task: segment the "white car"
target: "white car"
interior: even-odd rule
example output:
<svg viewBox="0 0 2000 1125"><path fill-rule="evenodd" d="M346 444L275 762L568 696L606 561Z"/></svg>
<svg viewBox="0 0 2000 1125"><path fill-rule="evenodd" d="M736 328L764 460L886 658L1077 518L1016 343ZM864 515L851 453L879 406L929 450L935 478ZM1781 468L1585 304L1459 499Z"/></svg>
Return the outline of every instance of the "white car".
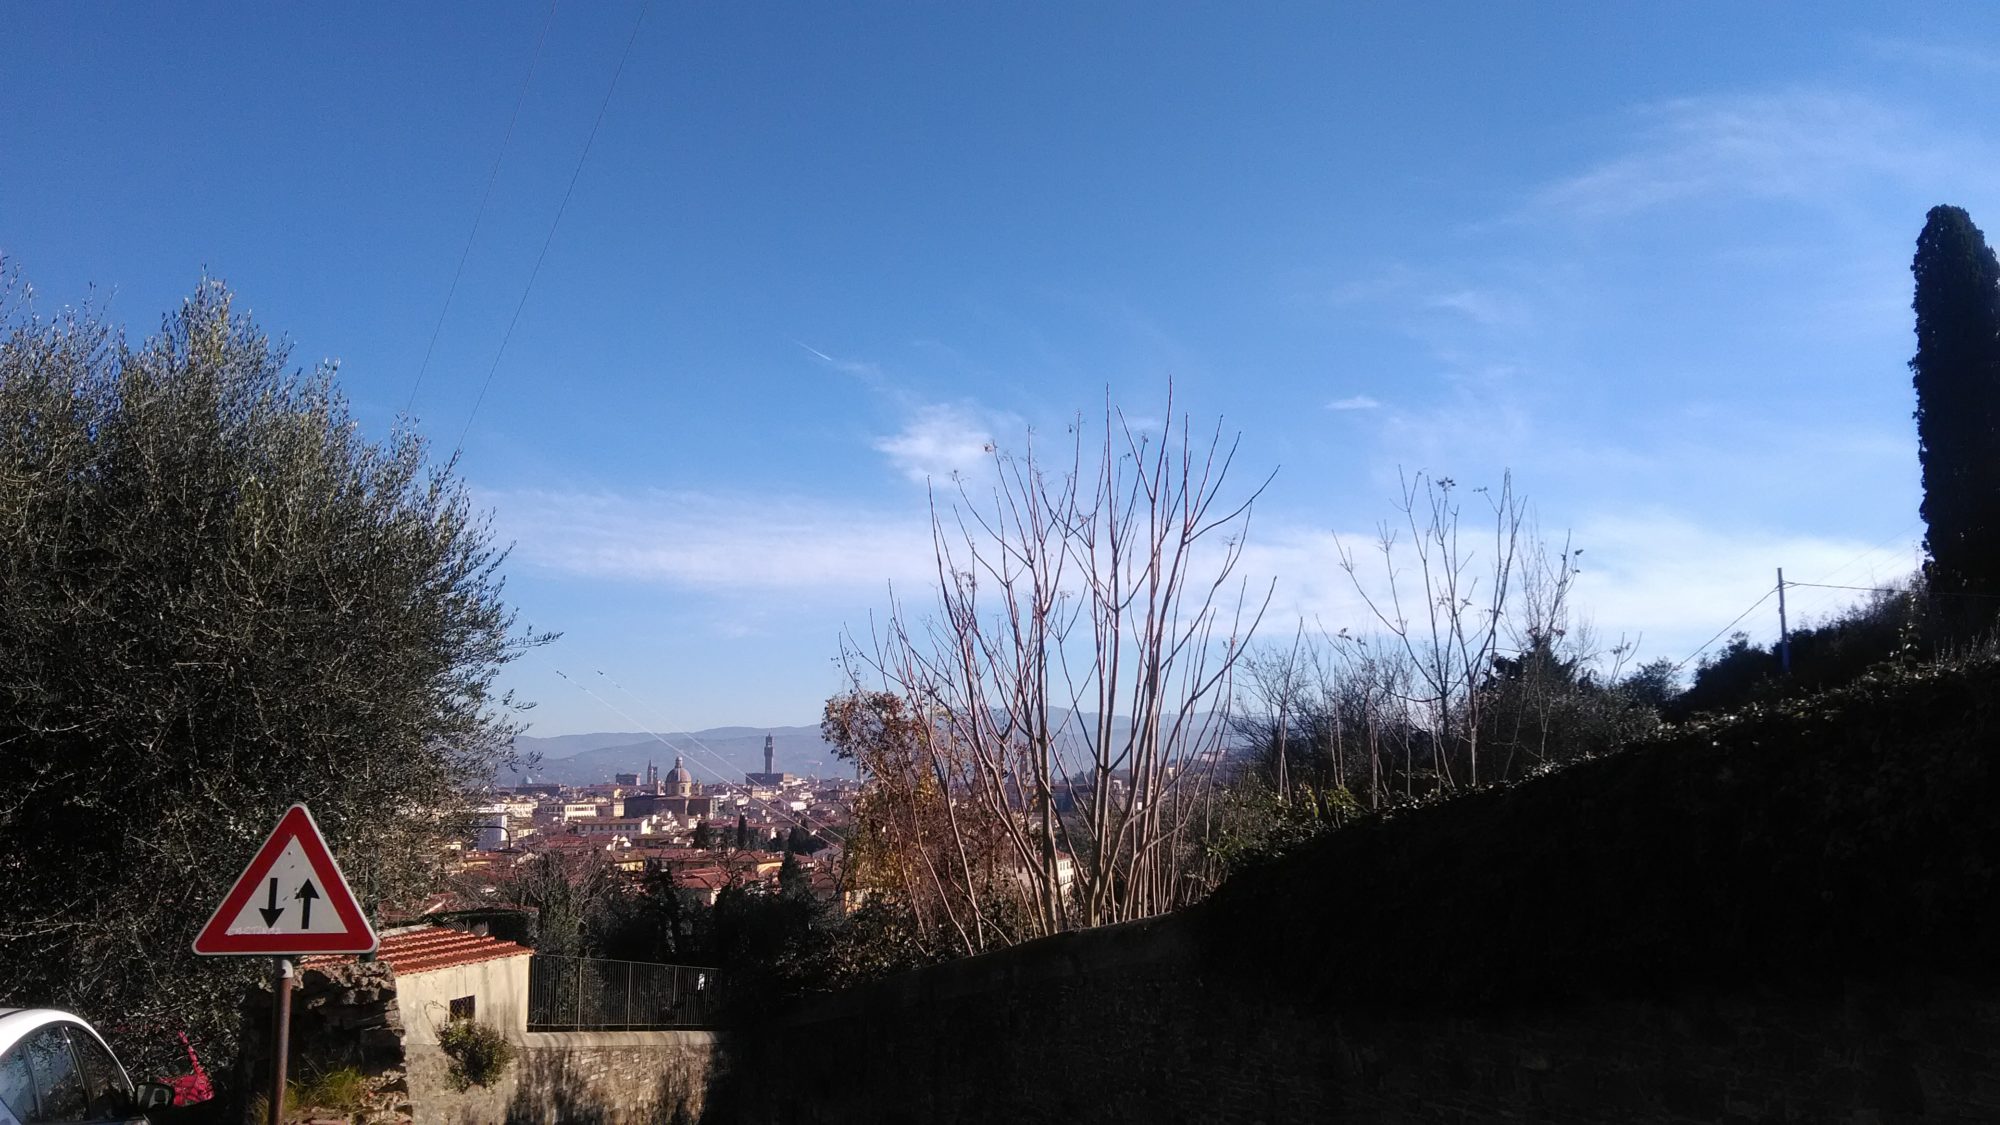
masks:
<svg viewBox="0 0 2000 1125"><path fill-rule="evenodd" d="M109 1047L88 1023L76 1015L52 1009L0 1009L0 1125L53 1125L57 1123L105 1123L109 1125L147 1125L146 1109L171 1105L173 1090L162 1083L144 1082L135 1087Z"/></svg>

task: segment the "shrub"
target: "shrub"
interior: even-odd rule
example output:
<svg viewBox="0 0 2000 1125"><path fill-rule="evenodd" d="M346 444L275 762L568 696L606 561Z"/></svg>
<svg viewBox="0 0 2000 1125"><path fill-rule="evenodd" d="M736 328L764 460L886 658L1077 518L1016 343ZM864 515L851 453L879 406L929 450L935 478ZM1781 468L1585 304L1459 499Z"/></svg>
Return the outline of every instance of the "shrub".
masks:
<svg viewBox="0 0 2000 1125"><path fill-rule="evenodd" d="M457 1019L438 1027L439 1046L451 1060L449 1075L455 1089L462 1092L473 1086L489 1087L500 1079L514 1060L515 1048L492 1026L469 1019Z"/></svg>

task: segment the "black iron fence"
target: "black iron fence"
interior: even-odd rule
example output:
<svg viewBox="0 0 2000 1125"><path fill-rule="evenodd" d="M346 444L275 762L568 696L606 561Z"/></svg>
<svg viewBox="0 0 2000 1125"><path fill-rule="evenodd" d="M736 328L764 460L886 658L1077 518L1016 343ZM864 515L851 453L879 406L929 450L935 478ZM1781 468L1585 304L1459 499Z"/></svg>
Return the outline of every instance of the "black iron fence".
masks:
<svg viewBox="0 0 2000 1125"><path fill-rule="evenodd" d="M528 1031L608 1030L645 1030L712 1026L720 998L716 970L710 968L538 954L529 959Z"/></svg>

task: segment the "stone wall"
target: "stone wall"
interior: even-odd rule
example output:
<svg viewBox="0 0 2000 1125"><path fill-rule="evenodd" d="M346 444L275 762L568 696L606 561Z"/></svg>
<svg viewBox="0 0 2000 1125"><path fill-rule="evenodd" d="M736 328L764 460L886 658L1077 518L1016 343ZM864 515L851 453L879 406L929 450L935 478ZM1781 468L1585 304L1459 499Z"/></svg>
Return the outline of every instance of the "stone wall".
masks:
<svg viewBox="0 0 2000 1125"><path fill-rule="evenodd" d="M700 1120L714 1037L702 1031L626 1032L527 1033L516 1040L517 1058L504 1077L490 1087L456 1091L448 1079L450 1060L435 1045L409 1044L406 1067L416 1125L678 1125Z"/></svg>
<svg viewBox="0 0 2000 1125"><path fill-rule="evenodd" d="M529 1033L513 1075L515 1086L509 1102L508 1122L587 1125L603 1122L691 1125L702 1118L715 1037L707 1031L656 1031L652 1032L593 1032Z"/></svg>
<svg viewBox="0 0 2000 1125"><path fill-rule="evenodd" d="M1403 1016L1367 1011L1308 1011L1287 1001L1285 965L1264 966L1258 979L1209 971L1183 919L1167 919L1053 938L994 955L935 967L821 1001L747 1034L723 1038L729 1070L711 1093L712 1121L804 1125L950 1121L1027 1123L1144 1122L1266 1123L1335 1120L1345 1123L1533 1121L1555 1123L1871 1123L2000 1120L2000 988L1978 982L1925 979L1836 983L1806 992L1744 991ZM1355 971L1407 971L1385 950L1381 964Z"/></svg>

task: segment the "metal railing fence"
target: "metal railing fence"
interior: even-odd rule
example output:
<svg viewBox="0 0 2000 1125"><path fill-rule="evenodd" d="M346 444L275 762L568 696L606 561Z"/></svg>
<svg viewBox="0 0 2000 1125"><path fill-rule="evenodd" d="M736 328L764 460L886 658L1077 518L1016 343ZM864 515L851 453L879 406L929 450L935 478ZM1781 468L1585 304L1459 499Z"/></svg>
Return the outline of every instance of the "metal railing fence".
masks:
<svg viewBox="0 0 2000 1125"><path fill-rule="evenodd" d="M553 955L535 954L529 961L528 1031L602 1030L607 1031L711 1027L720 999L716 970L710 968Z"/></svg>

